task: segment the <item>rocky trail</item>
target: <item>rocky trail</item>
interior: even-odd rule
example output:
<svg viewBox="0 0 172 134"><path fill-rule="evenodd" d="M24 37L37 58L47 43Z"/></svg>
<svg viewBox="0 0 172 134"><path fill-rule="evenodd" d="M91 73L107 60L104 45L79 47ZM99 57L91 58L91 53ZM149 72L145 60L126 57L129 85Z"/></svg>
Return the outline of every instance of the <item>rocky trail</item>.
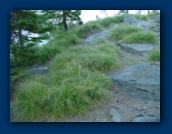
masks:
<svg viewBox="0 0 172 134"><path fill-rule="evenodd" d="M111 25L110 27L101 31L92 33L91 35L83 40L83 44L87 45L91 45L98 39L103 39L114 44L120 50L119 59L123 62L123 66L118 71L112 72L106 74L109 79L113 81L113 86L110 90L111 94L110 98L99 105L98 106L87 110L86 115L66 118L64 122L160 122L160 62L151 63L147 59L147 53L156 47L160 48L160 41L155 44L124 44L120 42L116 42L110 41L107 37L111 28L116 25ZM148 27L151 25L152 21L145 21L130 17L128 19L127 17L123 20L128 24L133 24L142 27L146 30L148 30ZM48 68L49 63L46 63L45 65L34 67L31 70L33 74L41 73L39 74L45 74ZM160 33L160 32L156 31L158 38Z"/></svg>

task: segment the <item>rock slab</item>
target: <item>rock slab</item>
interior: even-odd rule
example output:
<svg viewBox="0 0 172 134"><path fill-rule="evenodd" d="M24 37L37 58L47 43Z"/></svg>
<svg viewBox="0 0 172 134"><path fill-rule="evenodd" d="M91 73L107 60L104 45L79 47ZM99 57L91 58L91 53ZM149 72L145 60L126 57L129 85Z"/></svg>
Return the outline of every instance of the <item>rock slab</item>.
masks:
<svg viewBox="0 0 172 134"><path fill-rule="evenodd" d="M114 122L121 122L121 117L119 113L113 108L110 110L110 115L112 115L112 118Z"/></svg>
<svg viewBox="0 0 172 134"><path fill-rule="evenodd" d="M116 89L129 93L131 96L142 99L147 100L159 101L160 99L160 67L157 65L153 65L144 62L137 65L127 66L120 70L120 71L109 74L109 79L111 79L113 83L113 85Z"/></svg>
<svg viewBox="0 0 172 134"><path fill-rule="evenodd" d="M134 118L135 119L131 122L160 122L160 119L155 117L138 117Z"/></svg>
<svg viewBox="0 0 172 134"><path fill-rule="evenodd" d="M125 50L132 53L140 55L144 53L152 50L154 45L155 44L142 43L140 44L120 44L120 47Z"/></svg>

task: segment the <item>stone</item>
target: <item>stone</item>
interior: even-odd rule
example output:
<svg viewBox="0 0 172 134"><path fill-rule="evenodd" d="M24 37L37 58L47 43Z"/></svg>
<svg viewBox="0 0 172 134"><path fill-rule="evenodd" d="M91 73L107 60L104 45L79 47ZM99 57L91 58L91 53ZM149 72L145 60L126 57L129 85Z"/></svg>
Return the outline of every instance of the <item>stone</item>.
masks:
<svg viewBox="0 0 172 134"><path fill-rule="evenodd" d="M154 111L150 112L148 112L145 114L152 116L160 116L160 111Z"/></svg>
<svg viewBox="0 0 172 134"><path fill-rule="evenodd" d="M33 75L46 75L48 71L48 66L40 66L42 65L38 66L36 65L29 68L26 68L25 71L30 74Z"/></svg>
<svg viewBox="0 0 172 134"><path fill-rule="evenodd" d="M120 47L125 50L132 53L140 55L144 53L152 50L154 45L155 44L141 43L140 44L138 43L136 44L120 44Z"/></svg>
<svg viewBox="0 0 172 134"><path fill-rule="evenodd" d="M160 65L160 61L156 61L155 63L156 65Z"/></svg>
<svg viewBox="0 0 172 134"><path fill-rule="evenodd" d="M38 74L43 75L47 74L48 70L48 67L44 66L46 67L42 67L36 68L32 71L33 76L34 75Z"/></svg>
<svg viewBox="0 0 172 134"><path fill-rule="evenodd" d="M152 65L148 63L143 62L141 63L136 65L128 66L123 67L120 71L110 73L108 76L111 81L112 79L113 85L117 90L118 90L126 92L132 96L133 97L145 100L147 101L148 100L159 101L160 99L160 67L155 65Z"/></svg>
<svg viewBox="0 0 172 134"><path fill-rule="evenodd" d="M127 14L125 14L124 17L124 23L128 25L136 25L138 20L138 19L131 15Z"/></svg>
<svg viewBox="0 0 172 134"><path fill-rule="evenodd" d="M146 30L150 30L149 29L150 22L148 21L142 20L137 18L132 15L128 14L125 14L124 17L124 24L137 26Z"/></svg>
<svg viewBox="0 0 172 134"><path fill-rule="evenodd" d="M138 117L134 118L135 119L131 122L160 122L160 118L154 117Z"/></svg>
<svg viewBox="0 0 172 134"><path fill-rule="evenodd" d="M153 27L152 30L157 33L161 32L160 31L160 14L158 14L156 15L151 17Z"/></svg>
<svg viewBox="0 0 172 134"><path fill-rule="evenodd" d="M121 122L121 117L119 113L113 108L110 110L110 115L112 115L112 118L114 122Z"/></svg>
<svg viewBox="0 0 172 134"><path fill-rule="evenodd" d="M106 31L99 31L96 33L90 36L84 40L84 43L89 44L93 44L96 40L100 39L107 40L107 35L108 37L109 30L104 30Z"/></svg>

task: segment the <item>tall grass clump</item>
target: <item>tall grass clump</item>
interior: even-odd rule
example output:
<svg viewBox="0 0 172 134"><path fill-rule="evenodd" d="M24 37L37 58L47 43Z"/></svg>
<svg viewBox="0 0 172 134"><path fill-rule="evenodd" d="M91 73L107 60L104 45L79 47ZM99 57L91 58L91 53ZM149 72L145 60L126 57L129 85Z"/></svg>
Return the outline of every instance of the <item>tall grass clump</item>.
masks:
<svg viewBox="0 0 172 134"><path fill-rule="evenodd" d="M126 36L122 41L125 43L150 43L155 44L157 41L157 36L152 32L143 31L141 32L133 33L129 35Z"/></svg>
<svg viewBox="0 0 172 134"><path fill-rule="evenodd" d="M78 37L82 37L86 35L95 30L102 30L102 26L98 23L95 21L90 21L88 22L83 25L75 27L72 31L73 31L74 34L75 32Z"/></svg>
<svg viewBox="0 0 172 134"><path fill-rule="evenodd" d="M70 46L74 45L80 42L80 41L76 34L71 34L70 31L65 32L63 31L57 30L55 33L55 35L52 41L49 43L41 47L39 47L37 54L36 61L37 59L37 63L43 63L51 58L62 51L66 48Z"/></svg>
<svg viewBox="0 0 172 134"><path fill-rule="evenodd" d="M160 50L159 49L155 49L151 51L148 55L148 59L151 61L156 61L160 60Z"/></svg>
<svg viewBox="0 0 172 134"><path fill-rule="evenodd" d="M117 60L117 56L118 52L115 46L111 44L105 43L103 44L99 44L91 46L79 46L72 48L68 50L64 53L58 56L58 60L55 61L58 62L58 66L64 65L65 67L64 63L66 63L70 62L75 61L79 63L83 66L91 70L97 70L103 72L111 71L113 69L117 69L119 66L119 61Z"/></svg>
<svg viewBox="0 0 172 134"><path fill-rule="evenodd" d="M120 16L111 17L107 17L103 19L98 20L97 23L98 23L104 27L107 27L111 25L109 24L116 23L120 23L124 21L124 15L120 15Z"/></svg>
<svg viewBox="0 0 172 134"><path fill-rule="evenodd" d="M19 85L15 94L15 98L11 105L13 114L17 121L54 121L61 120L68 116L72 116L84 113L89 106L96 104L102 100L108 98L109 94L107 89L112 85L111 81L101 72L106 72L119 67L119 63L117 57L118 52L115 46L107 43L100 44L89 46L80 46L72 47L56 55L52 63L46 76L35 76L29 79L20 85Z"/></svg>
<svg viewBox="0 0 172 134"><path fill-rule="evenodd" d="M95 103L107 97L108 93L105 89L105 87L110 87L111 83L106 77L97 72L90 72L89 70L80 68L76 65L75 67L69 66L62 70L58 70L58 72L54 72L50 74L49 73L47 78L39 78L39 81L36 77L34 79L24 83L20 86L18 88L16 92L15 99L12 104L13 113L17 121L44 121L42 120L51 121L50 119L57 120L62 119L66 116L70 116L79 114L83 113L87 106ZM65 75L68 71L69 75Z"/></svg>
<svg viewBox="0 0 172 134"><path fill-rule="evenodd" d="M148 15L136 14L134 14L132 15L139 19L144 20L148 20Z"/></svg>
<svg viewBox="0 0 172 134"><path fill-rule="evenodd" d="M121 40L122 39L129 34L137 32L143 31L143 29L136 26L125 25L124 24L116 26L110 31L110 32L109 36L107 37L113 40Z"/></svg>

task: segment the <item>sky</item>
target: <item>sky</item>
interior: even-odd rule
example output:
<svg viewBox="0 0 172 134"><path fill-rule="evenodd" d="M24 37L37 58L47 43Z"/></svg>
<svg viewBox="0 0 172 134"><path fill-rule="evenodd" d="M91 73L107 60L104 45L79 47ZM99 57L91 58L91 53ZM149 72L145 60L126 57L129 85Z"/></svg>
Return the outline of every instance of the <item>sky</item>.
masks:
<svg viewBox="0 0 172 134"><path fill-rule="evenodd" d="M84 23L89 21L92 20L96 20L96 18L97 20L96 15L100 18L105 18L106 16L105 14L101 12L103 10L82 10L81 15L80 16L82 20ZM114 16L120 11L118 10L106 10L107 16ZM131 14L134 14L138 12L138 10L129 10L130 15ZM141 14L147 14L147 10L143 10L142 12L141 10Z"/></svg>
<svg viewBox="0 0 172 134"><path fill-rule="evenodd" d="M97 20L96 16L97 14L98 18L102 19L103 18L117 15L119 11L120 10L106 10L106 14L101 11L103 10L82 10L81 13L80 17L84 24L85 23L89 21L96 20ZM138 13L138 10L129 10L129 14L133 14ZM40 46L44 44L47 44L48 42L48 40L44 40L40 43L39 44ZM141 10L141 14L147 14L147 10L143 10L142 12ZM37 34L31 34L30 36L36 37L40 36ZM26 35L28 33L24 31Z"/></svg>

